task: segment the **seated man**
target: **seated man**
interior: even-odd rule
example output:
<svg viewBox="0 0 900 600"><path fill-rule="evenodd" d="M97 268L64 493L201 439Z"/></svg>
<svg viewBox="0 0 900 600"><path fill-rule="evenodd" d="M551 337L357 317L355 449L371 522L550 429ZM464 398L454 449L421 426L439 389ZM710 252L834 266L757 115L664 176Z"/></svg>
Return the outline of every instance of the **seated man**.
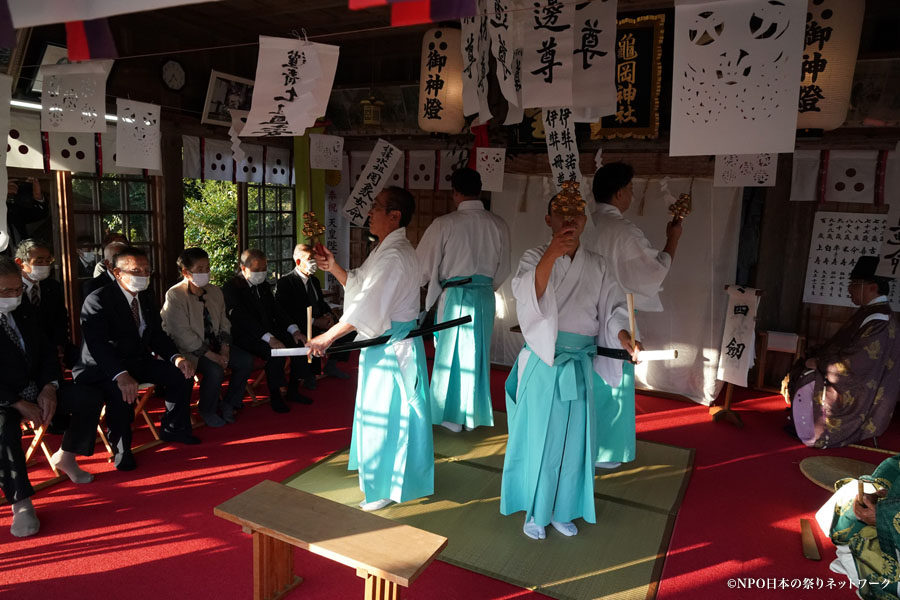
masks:
<svg viewBox="0 0 900 600"><path fill-rule="evenodd" d="M25 287L24 300L34 308L39 316L39 322L47 338L54 344L58 356L68 368L73 366L77 360L77 350L71 341L70 334L69 315L65 303L63 287L57 280L50 278L51 271L54 260L52 249L48 243L41 240L28 239L21 242L17 247L15 260L22 270L22 280Z"/></svg>
<svg viewBox="0 0 900 600"><path fill-rule="evenodd" d="M82 300L86 299L92 292L106 285L116 281L111 268L113 257L128 246L123 242L114 241L106 245L103 250L103 259L98 264L104 267L100 272L91 279L85 281L82 285Z"/></svg>
<svg viewBox="0 0 900 600"><path fill-rule="evenodd" d="M240 256L240 273L227 282L222 288L225 300L227 317L231 324L232 345L266 361L265 369L271 405L273 411L283 413L289 411L280 391L285 384L285 357L271 357L271 350L305 345L307 339L298 326L277 304L270 284L266 281L267 271L267 257L260 249L247 249ZM310 371L307 357L298 357L291 360L287 397L288 401L310 404L312 399L299 393L299 383Z"/></svg>
<svg viewBox="0 0 900 600"><path fill-rule="evenodd" d="M108 232L101 241L101 251L105 253L106 247L113 243L117 244L121 244L128 247L131 244L125 235L119 232ZM105 261L100 261L95 264L93 271L93 276L95 277L107 271L111 270L111 265Z"/></svg>
<svg viewBox="0 0 900 600"><path fill-rule="evenodd" d="M30 421L36 426L48 426L53 415L66 413L70 417L60 449L50 458L54 465L76 483L89 483L93 476L79 468L75 460L75 454L90 456L94 450L96 430L102 403L99 391L85 385L62 382L58 363L53 349L41 330L39 317L30 305L22 302L23 286L19 267L10 257L0 256L0 375L0 486L13 511L12 534L18 538L38 533L39 525L30 497L35 493L28 479L20 421Z"/></svg>
<svg viewBox="0 0 900 600"><path fill-rule="evenodd" d="M885 459L871 475L863 475L857 480L849 478L838 480L835 484L836 493L815 515L821 529L837 547L837 557L830 565L831 571L849 577L850 585L858 587L858 596L866 600L897 600L900 596L900 533L896 525L900 516L900 455ZM863 495L859 497L859 482L863 482Z"/></svg>
<svg viewBox="0 0 900 600"><path fill-rule="evenodd" d="M860 307L848 322L820 348L797 363L786 379L785 399L791 404L793 425L803 444L820 448L840 447L881 435L889 425L900 390L900 320L888 303L889 280L874 276L880 259L872 255L859 258L850 275L849 294L852 302Z"/></svg>
<svg viewBox="0 0 900 600"><path fill-rule="evenodd" d="M293 258L296 265L295 269L278 280L275 296L278 304L291 320L299 325L302 332L307 332L307 307L312 306L313 324L313 334L317 335L330 328L338 320L322 293L320 284L317 278L313 276L318 267L312 255L310 246L306 244L296 244L293 253ZM329 357L325 367L325 373L339 379L347 379L348 375L339 369L336 361L347 360L348 352ZM321 372L321 358L313 358L312 367L303 385L309 389L316 389L315 374ZM355 334L351 333L336 342L343 343L351 341L355 338Z"/></svg>
<svg viewBox="0 0 900 600"><path fill-rule="evenodd" d="M94 250L94 244L92 238L86 235L79 235L76 241L78 258L77 269L79 279L86 279L93 278L93 271L98 261L97 254Z"/></svg>
<svg viewBox="0 0 900 600"><path fill-rule="evenodd" d="M81 322L83 341L80 361L72 371L77 382L97 385L103 391L110 444L113 448L115 467L123 471L135 469L136 465L131 449L132 432L131 427L139 384L147 382L165 387L166 411L162 418L161 438L166 441L195 444L201 441L191 434L190 399L193 386L194 365L178 353L175 345L162 329L159 307L152 294L147 291L152 270L146 253L139 248L125 247L112 260L115 283L101 287L86 298L81 313Z"/></svg>

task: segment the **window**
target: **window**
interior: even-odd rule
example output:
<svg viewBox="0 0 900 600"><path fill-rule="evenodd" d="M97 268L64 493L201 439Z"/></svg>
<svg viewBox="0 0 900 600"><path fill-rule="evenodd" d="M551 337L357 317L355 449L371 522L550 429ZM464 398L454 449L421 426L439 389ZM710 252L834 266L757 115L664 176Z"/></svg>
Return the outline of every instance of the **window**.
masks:
<svg viewBox="0 0 900 600"><path fill-rule="evenodd" d="M112 232L123 232L132 245L143 248L147 252L152 267L156 268L157 237L154 231L152 186L150 180L139 176L105 175L99 180L92 175L71 175L71 204L75 238L86 241L88 237L99 253L103 237ZM79 273L80 280L90 278L84 273Z"/></svg>
<svg viewBox="0 0 900 600"><path fill-rule="evenodd" d="M255 184L251 183L246 186L247 199L246 206L246 248L257 248L265 251L268 261L269 278L279 277L290 272L294 267L292 256L293 249L296 242L296 222L294 202L294 187L269 184Z"/></svg>

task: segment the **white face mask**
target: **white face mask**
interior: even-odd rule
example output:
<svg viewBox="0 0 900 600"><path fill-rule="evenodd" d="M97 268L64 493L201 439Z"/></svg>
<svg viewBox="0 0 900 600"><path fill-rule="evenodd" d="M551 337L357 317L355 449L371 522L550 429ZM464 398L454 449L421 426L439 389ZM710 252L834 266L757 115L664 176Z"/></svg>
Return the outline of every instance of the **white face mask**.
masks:
<svg viewBox="0 0 900 600"><path fill-rule="evenodd" d="M254 286L258 285L262 283L266 280L266 271L260 272L250 272L249 277L246 278L249 284Z"/></svg>
<svg viewBox="0 0 900 600"><path fill-rule="evenodd" d="M81 258L86 262L91 263L96 262L96 253L89 251L79 251Z"/></svg>
<svg viewBox="0 0 900 600"><path fill-rule="evenodd" d="M26 274L31 280L36 282L41 281L47 278L50 274L51 266L31 266L31 272Z"/></svg>
<svg viewBox="0 0 900 600"><path fill-rule="evenodd" d="M11 312L15 310L20 304L22 299L22 295L16 297L10 298L0 298L0 313L6 314Z"/></svg>
<svg viewBox="0 0 900 600"><path fill-rule="evenodd" d="M125 283L128 289L133 292L141 292L145 290L149 287L150 277L146 276L138 276L126 274L123 277L123 283Z"/></svg>
<svg viewBox="0 0 900 600"><path fill-rule="evenodd" d="M210 273L191 273L191 282L196 286L202 288L206 287L210 281Z"/></svg>

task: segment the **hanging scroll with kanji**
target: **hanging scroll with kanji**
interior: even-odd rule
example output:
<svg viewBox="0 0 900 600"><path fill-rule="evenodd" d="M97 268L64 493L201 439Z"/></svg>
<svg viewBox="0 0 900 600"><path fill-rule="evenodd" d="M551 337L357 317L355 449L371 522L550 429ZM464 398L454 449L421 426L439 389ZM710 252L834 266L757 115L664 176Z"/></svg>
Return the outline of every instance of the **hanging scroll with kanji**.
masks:
<svg viewBox="0 0 900 600"><path fill-rule="evenodd" d="M550 164L556 191L560 191L563 182L570 181L581 183L581 174L579 168L579 156L575 134L575 126L571 108L546 108L542 111L546 139L547 153Z"/></svg>
<svg viewBox="0 0 900 600"><path fill-rule="evenodd" d="M897 279L900 275L900 201L895 201L890 206L890 210L886 216L886 223L884 231L879 264L876 275L884 277L889 277L895 280L893 291L897 292Z"/></svg>
<svg viewBox="0 0 900 600"><path fill-rule="evenodd" d="M659 105L662 67L661 63L664 34L665 14L618 19L615 49L615 67L616 105L615 114L605 117L598 123L591 123L591 139L631 138L653 139L659 136Z"/></svg>
<svg viewBox="0 0 900 600"><path fill-rule="evenodd" d="M575 2L559 0L534 0L529 20L520 21L520 33L523 52L521 80L522 79L522 107L570 106L572 102Z"/></svg>
<svg viewBox="0 0 900 600"><path fill-rule="evenodd" d="M593 109L592 114L602 116L614 114L617 108L617 88L615 80L616 57L614 49L617 24L616 20L617 0L594 0L589 2L582 2L575 5L573 64L573 107L585 107Z"/></svg>
<svg viewBox="0 0 900 600"><path fill-rule="evenodd" d="M397 185L388 181L402 156L401 150L384 140L379 139L375 148L370 155L361 175L357 181L343 208L344 213L352 225L361 226L367 221L368 213L375 198L385 185Z"/></svg>

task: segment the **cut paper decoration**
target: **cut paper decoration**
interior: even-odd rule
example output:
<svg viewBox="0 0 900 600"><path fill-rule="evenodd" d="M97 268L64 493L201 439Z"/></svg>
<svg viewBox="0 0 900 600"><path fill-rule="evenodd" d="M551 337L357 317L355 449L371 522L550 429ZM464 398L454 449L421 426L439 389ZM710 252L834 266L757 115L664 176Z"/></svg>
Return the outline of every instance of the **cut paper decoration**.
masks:
<svg viewBox="0 0 900 600"><path fill-rule="evenodd" d="M30 0L7 0L15 28L32 27L74 21L94 19L129 13L148 11L164 8L193 4L208 0L44 0L37 2Z"/></svg>
<svg viewBox="0 0 900 600"><path fill-rule="evenodd" d="M339 136L316 134L310 134L309 138L310 142L310 167L314 169L323 169L340 171L342 167L344 138Z"/></svg>
<svg viewBox="0 0 900 600"><path fill-rule="evenodd" d="M807 0L785 0L777 2L758 2L751 0L729 0L693 4L677 3L675 7L674 50L670 156L792 152L795 144L798 85L801 68Z"/></svg>
<svg viewBox="0 0 900 600"><path fill-rule="evenodd" d="M182 162L183 166L182 175L184 179L201 179L201 162L200 141L198 137L194 136L182 136L182 150L183 158Z"/></svg>
<svg viewBox="0 0 900 600"><path fill-rule="evenodd" d="M740 155L733 154L716 157L714 177L714 186L721 187L771 187L775 185L777 166L777 154L764 153L762 154Z"/></svg>
<svg viewBox="0 0 900 600"><path fill-rule="evenodd" d="M337 46L324 45L296 39L259 36L259 55L250 114L241 136L288 136L303 135L308 128L314 125L317 118L324 115L332 88L339 50Z"/></svg>
<svg viewBox="0 0 900 600"><path fill-rule="evenodd" d="M521 77L523 108L555 106L571 106L573 99L573 74L575 2L555 0L534 0L531 11L518 11L517 21L523 53Z"/></svg>
<svg viewBox="0 0 900 600"><path fill-rule="evenodd" d="M9 149L6 155L6 166L40 170L44 169L43 147L41 138L40 119L38 115L31 113L13 112L11 116L11 123L8 133L8 141L7 145Z"/></svg>
<svg viewBox="0 0 900 600"><path fill-rule="evenodd" d="M49 145L50 169L54 171L65 171L83 173L96 173L96 154L94 135L89 133L67 133L49 132Z"/></svg>
<svg viewBox="0 0 900 600"><path fill-rule="evenodd" d="M739 287L732 285L726 288L729 299L718 364L717 379L743 387L747 387L747 375L755 360L755 337L756 317L759 300L755 289Z"/></svg>
<svg viewBox="0 0 900 600"><path fill-rule="evenodd" d="M116 165L117 151L116 153L117 142L117 135L116 128L111 127L107 133L101 134L101 151L102 155L101 160L102 174L139 175L143 175L143 170L138 168L125 167Z"/></svg>
<svg viewBox="0 0 900 600"><path fill-rule="evenodd" d="M341 158L341 169L328 172L325 177L325 245L334 254L336 261L340 264L350 264L349 245L349 223L341 211L350 193L349 176L349 158L344 154ZM326 277L326 289L337 289L341 287L337 279L329 273Z"/></svg>
<svg viewBox="0 0 900 600"><path fill-rule="evenodd" d="M544 108L542 111L548 158L550 162L556 192L562 191L562 183L569 181L581 182L581 175L579 165L579 155L575 135L575 126L571 108Z"/></svg>
<svg viewBox="0 0 900 600"><path fill-rule="evenodd" d="M591 120L586 122L596 122L603 116L615 114L617 106L617 93L615 77L616 63L615 40L617 28L617 0L593 0L595 1L575 3L574 27L573 32L574 36L572 90L572 107L588 107L593 109Z"/></svg>
<svg viewBox="0 0 900 600"><path fill-rule="evenodd" d="M792 175L790 201L816 201L818 193L817 183L819 176L820 150L796 150L792 157Z"/></svg>
<svg viewBox="0 0 900 600"><path fill-rule="evenodd" d="M142 169L161 170L160 124L160 106L118 98L117 103L116 145L115 149L117 165Z"/></svg>
<svg viewBox="0 0 900 600"><path fill-rule="evenodd" d="M106 129L105 110L106 80L113 63L110 59L72 64L45 65L40 68L43 80L42 86L42 112L41 131L105 133Z"/></svg>
<svg viewBox="0 0 900 600"><path fill-rule="evenodd" d="M361 176L357 181L342 210L352 225L361 226L366 223L369 211L378 193L382 190L401 157L402 154L399 149L383 139L379 139L376 146L370 155Z"/></svg>
<svg viewBox="0 0 900 600"><path fill-rule="evenodd" d="M446 150L440 152L440 170L438 178L438 190L452 190L451 181L452 174L455 170L466 166L468 159L467 152L462 148L454 150Z"/></svg>
<svg viewBox="0 0 900 600"><path fill-rule="evenodd" d="M874 203L876 174L878 157L878 150L858 150L846 151L836 150L830 152L829 156L825 192L825 200L831 202Z"/></svg>
<svg viewBox="0 0 900 600"><path fill-rule="evenodd" d="M594 159L595 165L595 170L599 170L602 166L602 153L603 151L601 147L600 149L598 149Z"/></svg>
<svg viewBox="0 0 900 600"><path fill-rule="evenodd" d="M435 151L410 151L408 154L408 176L407 189L431 190L435 189L435 181L436 159Z"/></svg>
<svg viewBox="0 0 900 600"><path fill-rule="evenodd" d="M232 143L231 147L234 160L239 163L243 161L245 157L245 151L240 136L243 129L246 124L249 111L240 110L231 108L229 112L231 116L231 125L228 132L229 137Z"/></svg>
<svg viewBox="0 0 900 600"><path fill-rule="evenodd" d="M278 185L290 185L292 181L292 174L291 153L289 149L277 147L268 146L266 150L265 171L265 182Z"/></svg>
<svg viewBox="0 0 900 600"><path fill-rule="evenodd" d="M204 150L203 161L204 169L203 174L205 180L234 181L234 163L231 152L230 142L223 140L204 138Z"/></svg>
<svg viewBox="0 0 900 600"><path fill-rule="evenodd" d="M9 131L11 122L10 111L10 106L12 79L8 76L0 75L0 131L5 130ZM8 223L7 206L6 202L0 202L0 252L4 252L9 244L10 239ZM0 168L0 188L4 189L8 189L8 174L6 168ZM7 165L7 148L0 148L0 165Z"/></svg>
<svg viewBox="0 0 900 600"><path fill-rule="evenodd" d="M880 253L880 260L876 272L877 276L886 277L894 279L893 285L895 290L899 287L898 280L900 276L900 202L894 202L885 218L886 221Z"/></svg>
<svg viewBox="0 0 900 600"><path fill-rule="evenodd" d="M482 148L477 148L477 154L476 169L482 177L482 188L484 191L499 192L503 190L503 185L506 148Z"/></svg>
<svg viewBox="0 0 900 600"><path fill-rule="evenodd" d="M263 183L263 163L264 147L260 145L242 143L243 158L240 160L235 159L237 170L235 176L236 182L255 183Z"/></svg>

